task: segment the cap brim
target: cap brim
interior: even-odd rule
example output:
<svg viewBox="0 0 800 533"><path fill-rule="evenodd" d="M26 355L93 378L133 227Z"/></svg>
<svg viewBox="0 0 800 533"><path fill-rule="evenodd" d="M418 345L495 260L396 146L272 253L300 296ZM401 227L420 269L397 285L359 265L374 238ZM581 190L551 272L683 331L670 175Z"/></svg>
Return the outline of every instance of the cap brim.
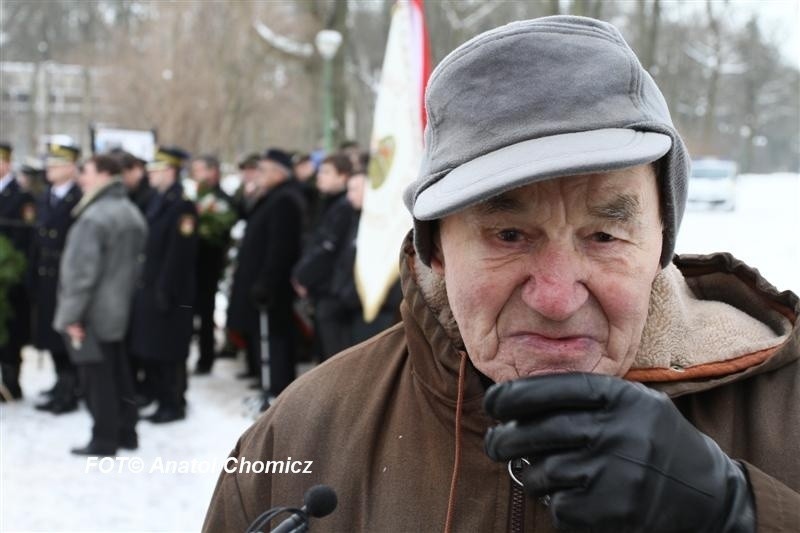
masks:
<svg viewBox="0 0 800 533"><path fill-rule="evenodd" d="M172 168L170 164L166 162L162 161L154 161L146 164L145 169L149 172L164 170L170 168Z"/></svg>
<svg viewBox="0 0 800 533"><path fill-rule="evenodd" d="M47 167L62 166L76 164L76 161L64 158L50 156L46 158L45 163Z"/></svg>
<svg viewBox="0 0 800 533"><path fill-rule="evenodd" d="M414 203L413 216L419 220L433 220L443 217L512 189L557 177L615 170L652 162L660 158L670 150L672 142L670 137L660 133L637 131L629 129L603 129L564 134L529 140L505 147L476 158L457 167L441 179L419 193Z"/></svg>

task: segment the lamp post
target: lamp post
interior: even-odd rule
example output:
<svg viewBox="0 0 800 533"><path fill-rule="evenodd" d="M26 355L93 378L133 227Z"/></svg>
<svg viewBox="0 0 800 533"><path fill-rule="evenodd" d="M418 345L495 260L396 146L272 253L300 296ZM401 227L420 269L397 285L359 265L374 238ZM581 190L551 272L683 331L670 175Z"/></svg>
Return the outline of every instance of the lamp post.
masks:
<svg viewBox="0 0 800 533"><path fill-rule="evenodd" d="M342 41L342 34L335 30L325 29L317 33L315 40L316 47L323 60L323 128L324 148L327 154L332 150L332 62Z"/></svg>

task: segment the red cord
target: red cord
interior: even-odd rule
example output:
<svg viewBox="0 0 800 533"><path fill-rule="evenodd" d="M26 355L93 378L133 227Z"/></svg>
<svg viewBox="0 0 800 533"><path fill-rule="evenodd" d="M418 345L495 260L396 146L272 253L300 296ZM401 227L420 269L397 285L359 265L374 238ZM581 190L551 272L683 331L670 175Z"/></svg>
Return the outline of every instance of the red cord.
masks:
<svg viewBox="0 0 800 533"><path fill-rule="evenodd" d="M452 527L456 496L456 492L461 456L461 422L463 403L463 392L467 357L466 353L462 351L459 369L457 399L455 421L455 454L448 505L446 520L444 528L444 533L450 533Z"/></svg>

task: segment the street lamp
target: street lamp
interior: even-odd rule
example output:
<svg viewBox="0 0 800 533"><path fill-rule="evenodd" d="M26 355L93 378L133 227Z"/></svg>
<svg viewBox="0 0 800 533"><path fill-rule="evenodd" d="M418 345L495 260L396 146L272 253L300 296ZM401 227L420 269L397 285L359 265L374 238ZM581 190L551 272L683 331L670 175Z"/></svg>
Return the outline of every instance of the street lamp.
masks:
<svg viewBox="0 0 800 533"><path fill-rule="evenodd" d="M342 41L342 37L341 33L335 30L325 29L317 33L315 40L316 47L323 60L323 119L324 148L327 154L332 150L332 62Z"/></svg>

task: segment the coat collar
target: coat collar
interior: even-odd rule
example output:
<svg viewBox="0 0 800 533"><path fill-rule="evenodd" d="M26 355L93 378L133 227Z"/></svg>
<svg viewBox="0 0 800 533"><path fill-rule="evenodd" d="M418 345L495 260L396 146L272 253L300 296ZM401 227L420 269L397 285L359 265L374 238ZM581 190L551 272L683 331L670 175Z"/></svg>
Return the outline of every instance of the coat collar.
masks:
<svg viewBox="0 0 800 533"><path fill-rule="evenodd" d="M120 198L126 195L125 187L120 181L113 180L89 194L84 195L72 210L72 215L76 217L85 211L90 205L103 198L110 197L115 197Z"/></svg>

